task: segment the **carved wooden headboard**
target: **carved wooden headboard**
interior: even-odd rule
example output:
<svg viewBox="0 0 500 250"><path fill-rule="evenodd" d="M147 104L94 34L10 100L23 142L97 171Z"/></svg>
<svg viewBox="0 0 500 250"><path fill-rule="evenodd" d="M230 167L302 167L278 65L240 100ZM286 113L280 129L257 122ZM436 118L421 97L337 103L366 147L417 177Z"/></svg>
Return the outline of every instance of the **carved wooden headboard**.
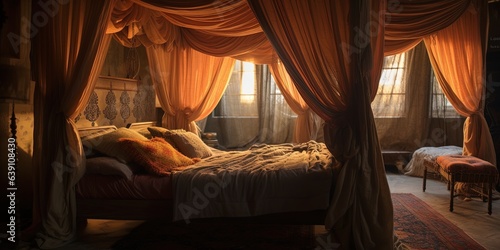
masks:
<svg viewBox="0 0 500 250"><path fill-rule="evenodd" d="M100 134L109 132L113 131L117 129L117 127L113 125L109 125L105 126L100 126L90 127L78 128L78 132L80 137L87 137L94 134Z"/></svg>
<svg viewBox="0 0 500 250"><path fill-rule="evenodd" d="M156 122L154 121L149 121L145 122L142 122L130 123L126 125L127 128L136 130L140 130L148 127L155 126L156 126Z"/></svg>

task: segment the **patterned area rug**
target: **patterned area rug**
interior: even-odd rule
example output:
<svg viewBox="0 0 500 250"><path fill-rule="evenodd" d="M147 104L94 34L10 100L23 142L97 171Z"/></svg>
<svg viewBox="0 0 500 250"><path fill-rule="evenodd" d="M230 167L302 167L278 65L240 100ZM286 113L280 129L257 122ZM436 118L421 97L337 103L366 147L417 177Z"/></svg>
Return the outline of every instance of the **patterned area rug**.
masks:
<svg viewBox="0 0 500 250"><path fill-rule="evenodd" d="M337 249L338 244L326 237L324 233L315 236L314 226L300 225L275 225L220 223L192 223L188 225L181 223L169 223L162 221L146 221L114 244L112 249ZM420 199L411 194L392 194L394 210L394 226L395 232L401 242L411 249L484 249L483 247Z"/></svg>
<svg viewBox="0 0 500 250"><path fill-rule="evenodd" d="M393 205L394 209L394 230L400 241L412 249L485 249L475 241L462 230L450 222L443 216L437 212L424 202L412 194L392 194Z"/></svg>

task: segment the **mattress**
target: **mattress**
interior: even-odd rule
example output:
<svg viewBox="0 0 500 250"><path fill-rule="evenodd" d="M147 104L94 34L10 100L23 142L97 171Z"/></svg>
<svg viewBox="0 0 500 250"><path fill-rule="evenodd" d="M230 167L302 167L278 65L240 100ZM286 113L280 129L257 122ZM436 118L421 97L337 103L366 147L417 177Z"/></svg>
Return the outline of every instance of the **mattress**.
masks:
<svg viewBox="0 0 500 250"><path fill-rule="evenodd" d="M159 174L152 173L144 166L135 161L126 163L108 155L104 156L92 156L86 160L86 173L79 181L76 187L76 194L80 204L94 202L85 214L88 216L92 215L91 207L111 202L124 202L128 204L134 201L148 203L146 207L152 208L151 202L165 205L164 201L168 201L170 212L174 216L174 220L187 220L197 218L232 217L244 217L286 212L296 212L324 210L329 207L333 181L333 158L324 143L310 141L306 143L270 145L265 144L255 145L245 151L222 151L213 149L211 156L200 159L193 164L179 167Z"/></svg>
<svg viewBox="0 0 500 250"><path fill-rule="evenodd" d="M76 190L77 198L86 199L112 199L116 200L120 199L133 200L150 200L173 199L171 175L164 176L142 175L134 175L129 179L119 176L113 175L85 174L76 186Z"/></svg>
<svg viewBox="0 0 500 250"><path fill-rule="evenodd" d="M244 217L283 212L323 210L329 206L333 181L332 157L324 143L310 142L296 145L288 144L255 146L245 151L234 151L221 153L201 161L181 171L173 171L174 195L174 220L184 220L188 223L190 219L199 218L230 217Z"/></svg>

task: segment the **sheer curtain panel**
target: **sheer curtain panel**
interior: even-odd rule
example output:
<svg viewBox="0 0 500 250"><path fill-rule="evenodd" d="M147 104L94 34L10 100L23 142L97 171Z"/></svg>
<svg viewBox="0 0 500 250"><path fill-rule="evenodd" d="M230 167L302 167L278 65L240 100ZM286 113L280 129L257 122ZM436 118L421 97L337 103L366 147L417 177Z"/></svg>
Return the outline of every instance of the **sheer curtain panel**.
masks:
<svg viewBox="0 0 500 250"><path fill-rule="evenodd" d="M191 48L179 48L175 47L171 50L167 47L163 45L155 45L146 48L153 82L159 101L165 113L162 120L162 125L167 128L172 129L183 129L199 134L195 122L204 118L210 114L217 104L222 96L226 87L235 60L228 57L215 57L201 53Z"/></svg>
<svg viewBox="0 0 500 250"><path fill-rule="evenodd" d="M73 120L84 108L94 88L95 82L100 72L111 37L105 34L106 26L115 1L69 1L65 4L61 4L56 14L50 18L45 26L40 28L33 40L33 53L32 68L34 72L35 89L34 112L34 143L33 147L34 189L33 220L32 226L24 232L25 237L29 237L31 233L37 232L36 241L41 249L55 248L71 242L76 236L76 208L74 187L85 170L85 160L81 143Z"/></svg>
<svg viewBox="0 0 500 250"><path fill-rule="evenodd" d="M293 142L297 143L306 142L310 140L323 141L322 133L324 121L312 111L303 99L291 79L284 66L281 62L279 62L269 65L272 74L286 101L290 107L297 115L294 132Z"/></svg>

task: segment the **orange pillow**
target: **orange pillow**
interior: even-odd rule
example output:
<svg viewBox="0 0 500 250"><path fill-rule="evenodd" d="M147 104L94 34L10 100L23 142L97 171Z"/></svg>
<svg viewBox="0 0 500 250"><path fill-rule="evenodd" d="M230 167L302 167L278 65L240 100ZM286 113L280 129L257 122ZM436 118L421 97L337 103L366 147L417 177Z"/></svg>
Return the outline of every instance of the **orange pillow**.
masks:
<svg viewBox="0 0 500 250"><path fill-rule="evenodd" d="M179 167L191 165L199 161L199 158L189 158L178 151L164 139L159 137L156 137L149 140L141 140L130 138L123 138L119 139L119 143L123 144L127 154L131 155L132 161L144 167L147 172L156 175L167 175L174 169Z"/></svg>

